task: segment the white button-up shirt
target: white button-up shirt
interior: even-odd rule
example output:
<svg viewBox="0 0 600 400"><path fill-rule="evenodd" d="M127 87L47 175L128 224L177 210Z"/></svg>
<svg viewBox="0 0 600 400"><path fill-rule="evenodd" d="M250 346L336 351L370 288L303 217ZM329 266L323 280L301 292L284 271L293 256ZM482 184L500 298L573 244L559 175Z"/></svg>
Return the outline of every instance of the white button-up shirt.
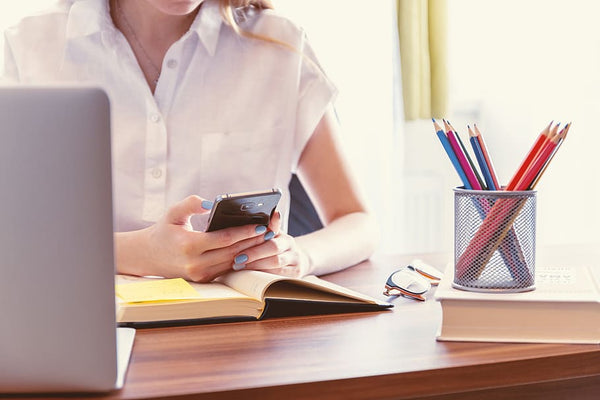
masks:
<svg viewBox="0 0 600 400"><path fill-rule="evenodd" d="M106 0L62 0L51 10L25 19L5 32L5 77L24 83L68 82L77 81L100 85L106 90L111 100L115 213L115 230L122 231L139 229L156 222L169 206L193 193L211 200L218 194L258 190L280 187L284 194L278 208L286 222L289 205L288 183L305 145L336 91L319 66L302 30L273 11L258 12L248 11L241 16L240 24L243 29L287 43L295 50L260 40L241 37L222 21L217 0L205 0L191 28L166 53L158 83L153 96L126 38L113 26ZM199 218L193 222L196 229L203 229L203 220Z"/></svg>

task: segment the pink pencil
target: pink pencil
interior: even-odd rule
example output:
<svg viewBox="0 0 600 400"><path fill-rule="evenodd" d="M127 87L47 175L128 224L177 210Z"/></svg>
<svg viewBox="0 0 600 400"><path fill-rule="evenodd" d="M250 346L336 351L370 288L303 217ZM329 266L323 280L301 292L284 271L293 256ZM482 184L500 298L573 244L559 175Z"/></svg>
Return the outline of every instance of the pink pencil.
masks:
<svg viewBox="0 0 600 400"><path fill-rule="evenodd" d="M465 156L453 130L449 127L445 121L444 122L447 132L447 136L452 148L454 151L460 164L462 167L469 182L474 190L482 190L482 188Z"/></svg>

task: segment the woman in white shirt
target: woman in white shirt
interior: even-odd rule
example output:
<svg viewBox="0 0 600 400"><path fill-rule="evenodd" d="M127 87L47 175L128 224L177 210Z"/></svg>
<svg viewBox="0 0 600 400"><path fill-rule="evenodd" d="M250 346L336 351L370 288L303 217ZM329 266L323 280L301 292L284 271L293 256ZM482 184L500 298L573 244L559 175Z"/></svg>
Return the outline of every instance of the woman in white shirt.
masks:
<svg viewBox="0 0 600 400"><path fill-rule="evenodd" d="M5 77L22 83L85 82L102 86L111 98L117 268L120 273L179 277L206 282L233 269L258 269L287 275L324 274L353 265L372 255L378 233L351 177L340 148L337 123L331 106L337 92L321 69L302 30L272 10L268 1L228 0L60 0L50 11L27 17L5 33ZM211 202L219 194L280 187L284 191L276 214L267 230L260 226L247 226L212 232L202 231ZM289 207L288 184L294 171L300 176L326 227L295 239L285 233Z"/></svg>

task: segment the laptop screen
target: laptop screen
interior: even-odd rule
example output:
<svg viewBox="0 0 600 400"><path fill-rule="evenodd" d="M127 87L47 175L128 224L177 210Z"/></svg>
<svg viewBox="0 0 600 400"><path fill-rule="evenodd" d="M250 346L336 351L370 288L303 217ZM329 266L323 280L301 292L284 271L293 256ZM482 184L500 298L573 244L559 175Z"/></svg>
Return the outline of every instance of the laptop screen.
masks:
<svg viewBox="0 0 600 400"><path fill-rule="evenodd" d="M0 392L29 392L102 391L114 388L116 377L116 339L114 303L114 269L111 171L110 104L107 95L100 89L87 87L6 87L0 87L0 247L0 317L2 321L0 332Z"/></svg>

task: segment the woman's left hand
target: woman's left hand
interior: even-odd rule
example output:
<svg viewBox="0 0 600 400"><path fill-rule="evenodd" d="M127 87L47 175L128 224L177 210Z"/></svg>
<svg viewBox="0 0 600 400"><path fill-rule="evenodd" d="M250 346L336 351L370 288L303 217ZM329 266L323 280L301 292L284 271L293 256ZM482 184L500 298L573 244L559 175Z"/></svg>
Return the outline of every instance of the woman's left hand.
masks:
<svg viewBox="0 0 600 400"><path fill-rule="evenodd" d="M259 270L280 275L295 277L301 277L310 273L310 259L304 250L299 247L295 238L280 230L281 216L279 212L275 213L269 224L269 231L264 237L272 236L271 238L256 246L247 249L242 253L236 256L236 259L247 260L233 268L237 270L242 269Z"/></svg>

